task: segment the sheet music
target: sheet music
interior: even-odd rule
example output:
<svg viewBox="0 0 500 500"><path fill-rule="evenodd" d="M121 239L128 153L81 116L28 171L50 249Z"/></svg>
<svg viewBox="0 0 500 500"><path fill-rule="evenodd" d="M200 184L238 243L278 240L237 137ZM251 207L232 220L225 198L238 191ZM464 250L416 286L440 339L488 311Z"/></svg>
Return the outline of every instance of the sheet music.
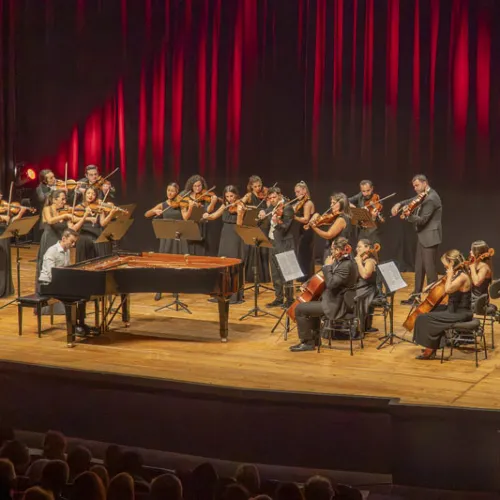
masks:
<svg viewBox="0 0 500 500"><path fill-rule="evenodd" d="M281 271L286 282L303 277L304 275L300 267L294 251L290 250L282 253L276 254L276 258Z"/></svg>
<svg viewBox="0 0 500 500"><path fill-rule="evenodd" d="M381 274L390 293L393 293L399 290L408 286L404 280L401 274L394 261L390 261L377 265L378 269Z"/></svg>

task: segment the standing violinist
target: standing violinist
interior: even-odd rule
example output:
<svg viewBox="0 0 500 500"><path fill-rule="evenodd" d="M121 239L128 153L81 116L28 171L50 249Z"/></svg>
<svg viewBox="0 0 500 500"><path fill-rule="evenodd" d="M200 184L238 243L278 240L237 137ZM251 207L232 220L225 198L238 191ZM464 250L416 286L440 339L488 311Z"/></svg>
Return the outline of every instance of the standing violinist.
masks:
<svg viewBox="0 0 500 500"><path fill-rule="evenodd" d="M245 249L244 243L236 231L236 226L241 224L244 208L244 206L239 197L239 192L237 187L233 185L229 185L224 188L223 194L224 202L215 212L210 214L206 212L203 214L203 218L211 221L222 217L223 225L218 252L219 257L235 258L243 260ZM243 287L238 292L232 295L230 299L230 304L238 304L243 302ZM213 298L209 301L217 302L217 298Z"/></svg>
<svg viewBox="0 0 500 500"><path fill-rule="evenodd" d="M213 212L218 200L217 196L213 193L208 191L206 180L201 175L192 175L186 182L184 190L188 198L195 202L195 206L200 206L209 214ZM188 250L191 255L208 255L212 254L211 247L209 239L212 240L210 232L214 232L218 228L212 227L208 228L206 223L198 224L202 239L195 241L188 241Z"/></svg>
<svg viewBox="0 0 500 500"><path fill-rule="evenodd" d="M331 245L331 253L326 258L322 270L325 282L325 287L320 300L301 303L295 309L297 328L300 343L289 348L293 352L310 351L314 350L315 344L319 337L320 317L325 316L331 320L339 320L353 310L357 275L356 266L351 258L351 248L346 237L337 237Z"/></svg>
<svg viewBox="0 0 500 500"><path fill-rule="evenodd" d="M417 315L414 328L414 341L424 347L421 354L416 358L422 360L430 360L435 358L436 352L440 345L445 332L455 323L469 321L473 317L471 306L471 278L461 265L464 261L462 254L457 250L450 250L442 256L441 260L446 270L445 292L448 296L448 304L435 307L431 312Z"/></svg>
<svg viewBox="0 0 500 500"><path fill-rule="evenodd" d="M38 204L40 214L51 192L56 189L56 179L54 174L52 170L48 169L42 169L39 174L39 184L36 189L36 197Z"/></svg>
<svg viewBox="0 0 500 500"><path fill-rule="evenodd" d="M253 268L253 258L254 254L259 261L258 269L259 271L259 283L267 283L271 281L269 261L270 263L270 253L268 248L262 247L258 247L255 253L252 251L252 247L246 245L245 262L245 283L253 283L254 279ZM268 204L267 200L268 188L263 186L262 180L258 175L253 175L249 177L247 185L247 192L241 199L247 206L252 207L266 208Z"/></svg>
<svg viewBox="0 0 500 500"><path fill-rule="evenodd" d="M145 213L145 218L150 218L154 217L172 220L189 220L194 202L185 198L180 200L179 191L179 184L172 182L168 184L166 191L166 201L158 204ZM188 246L185 239L160 239L159 253L180 254L188 254ZM155 296L156 301L161 299L162 295L159 291Z"/></svg>
<svg viewBox="0 0 500 500"><path fill-rule="evenodd" d="M415 283L414 294L420 294L423 288L424 278L427 277L427 285L435 282L438 278L437 267L438 251L439 245L442 241L442 227L441 223L442 213L442 205L441 200L437 192L429 186L426 175L418 174L412 180L413 187L418 196L395 204L390 211L394 217L403 208L402 218L413 224L417 235L417 244L415 262ZM419 203L413 212L409 211L405 213L405 207L414 202ZM411 298L401 302L406 305L413 305L415 299Z"/></svg>
<svg viewBox="0 0 500 500"><path fill-rule="evenodd" d="M354 196L349 198L350 206L354 208L366 208L366 203L369 202L374 194L374 187L371 180L362 180L360 183L360 192ZM367 239L374 243L380 243L379 226L380 221L379 216L379 212L376 208L370 210L372 219L375 224L375 227L368 227L368 228L361 226L358 228L357 237L358 239Z"/></svg>
<svg viewBox="0 0 500 500"><path fill-rule="evenodd" d="M352 225L350 219L350 207L348 199L344 193L333 193L330 198L330 210L331 214L327 214L326 217L329 221L330 227L326 230L320 229L322 217L319 213L313 215L309 224L308 224L318 236L327 240L324 253L324 260L330 253L331 244L336 237L344 237L349 241L352 236Z"/></svg>
<svg viewBox="0 0 500 500"><path fill-rule="evenodd" d="M93 186L99 181L101 177L99 169L96 165L90 164L85 167L85 177L79 180L78 182L80 185L79 192L84 195L86 188L92 186L96 187L97 195L100 200L111 195L111 191L112 187L110 182L103 182L101 187Z"/></svg>
<svg viewBox="0 0 500 500"><path fill-rule="evenodd" d="M314 232L305 230L304 226L310 222L311 218L315 211L315 206L310 198L310 194L308 186L303 180L295 185L295 197L299 199L293 206L294 214L294 232L296 239L296 248L297 258L304 277L297 281L305 282L314 275Z"/></svg>
<svg viewBox="0 0 500 500"><path fill-rule="evenodd" d="M275 299L266 307L283 307L287 308L293 303L293 288L289 282L285 282L279 267L276 255L290 250L294 250L294 240L292 230L292 226L294 215L293 208L289 205L285 206L284 200L280 188L275 187L268 190L268 198L270 205L259 212L259 217L264 223L264 230L268 236L272 244L270 255L271 276L275 293Z"/></svg>

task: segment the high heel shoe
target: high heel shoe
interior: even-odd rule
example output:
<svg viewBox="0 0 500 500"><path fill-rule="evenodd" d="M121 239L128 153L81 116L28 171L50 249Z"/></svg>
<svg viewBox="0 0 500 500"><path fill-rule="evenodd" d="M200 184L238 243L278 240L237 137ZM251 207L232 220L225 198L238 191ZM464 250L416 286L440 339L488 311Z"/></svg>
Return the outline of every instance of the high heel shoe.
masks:
<svg viewBox="0 0 500 500"><path fill-rule="evenodd" d="M416 359L421 360L434 360L436 357L436 350L432 349L425 349L420 355L416 357Z"/></svg>

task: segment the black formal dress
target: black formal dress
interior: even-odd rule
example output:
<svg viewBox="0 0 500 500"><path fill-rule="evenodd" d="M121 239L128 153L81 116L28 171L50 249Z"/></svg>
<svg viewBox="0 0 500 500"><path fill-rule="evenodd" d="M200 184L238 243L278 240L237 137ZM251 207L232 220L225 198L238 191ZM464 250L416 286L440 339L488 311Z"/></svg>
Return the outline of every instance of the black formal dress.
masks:
<svg viewBox="0 0 500 500"><path fill-rule="evenodd" d="M98 257L97 246L95 242L100 235L102 230L98 220L95 224L87 220L86 219L79 231L79 237L76 244L76 263L91 259Z"/></svg>
<svg viewBox="0 0 500 500"><path fill-rule="evenodd" d="M369 228L357 227L352 229L353 237L357 242L361 239L368 239L372 244L376 243L380 243L380 226L378 221L374 221L376 225L375 227ZM350 198L349 197L349 202L353 204L356 208L364 208L366 199L360 191L358 194Z"/></svg>
<svg viewBox="0 0 500 500"><path fill-rule="evenodd" d="M465 292L458 291L449 295L448 305L439 306L434 310L429 313L423 314L417 317L414 329L414 341L418 344L431 349L438 349L446 330L454 323L469 321L473 316L471 308L471 291ZM455 276L455 280L461 273L462 271Z"/></svg>
<svg viewBox="0 0 500 500"><path fill-rule="evenodd" d="M330 265L324 265L322 269L325 281L325 289L321 297L320 301L315 301L299 304L295 310L298 334L302 343L311 343L319 333L320 319L323 315L332 320L340 320L348 313L354 310L354 299L356 291L356 283L358 275L355 263L349 256L346 256Z"/></svg>
<svg viewBox="0 0 500 500"><path fill-rule="evenodd" d="M1 239L0 242L0 298L7 297L14 293L14 288L11 264L11 252L9 239ZM0 236L4 233L7 224L1 223L0 226Z"/></svg>
<svg viewBox="0 0 500 500"><path fill-rule="evenodd" d="M297 257L300 267L304 275L304 277L296 281L304 282L311 278L315 274L314 269L314 238L315 234L313 230L305 230L303 224L295 220L293 221L293 231L295 239L295 245ZM295 213L295 217L304 217L304 206Z"/></svg>
<svg viewBox="0 0 500 500"><path fill-rule="evenodd" d="M262 247L257 250L256 254L259 260L258 264L259 274L259 283L267 283L271 281L270 266L270 249ZM245 245L245 255L244 259L245 275L245 282L250 283L254 283L253 257L255 252L252 246ZM260 206L260 208L265 210L267 208L264 201L261 205L262 200L261 200L252 193L249 205L254 206Z"/></svg>
<svg viewBox="0 0 500 500"><path fill-rule="evenodd" d="M365 332L372 327L372 315L373 309L371 305L378 292L377 283L377 275L375 270L370 277L366 279L359 277L356 289L356 296L355 300L356 306L356 314L360 322L360 331ZM365 264L363 261L363 268Z"/></svg>
<svg viewBox="0 0 500 500"><path fill-rule="evenodd" d="M185 254L189 253L187 240L180 239L182 240L172 239L160 239L159 251L160 253L177 254ZM183 219L180 207L176 208L171 207L166 210L168 206L167 202L162 202L162 210L165 210L162 215L162 219L177 220L182 221Z"/></svg>
<svg viewBox="0 0 500 500"><path fill-rule="evenodd" d="M325 261L327 257L331 254L331 245L334 240L340 237L344 237L348 240L350 245L354 248L355 246L355 241L353 241L353 233L351 221L349 216L343 213L338 216L344 220L346 224L344 228L334 239L330 239L326 240L324 252L323 257L323 261Z"/></svg>
<svg viewBox="0 0 500 500"><path fill-rule="evenodd" d="M245 252L245 246L242 239L239 236L236 231L237 214L232 214L226 209L221 216L223 224L218 252L218 256L221 257L235 258L243 260ZM243 301L243 288L238 293L231 296L230 303L237 303ZM244 276L239 276L242 281Z"/></svg>
<svg viewBox="0 0 500 500"><path fill-rule="evenodd" d="M471 307L473 311L477 299L483 295L489 295L489 287L491 284L493 278L489 277L484 280L479 286L472 285L471 292ZM489 298L488 301L489 304Z"/></svg>

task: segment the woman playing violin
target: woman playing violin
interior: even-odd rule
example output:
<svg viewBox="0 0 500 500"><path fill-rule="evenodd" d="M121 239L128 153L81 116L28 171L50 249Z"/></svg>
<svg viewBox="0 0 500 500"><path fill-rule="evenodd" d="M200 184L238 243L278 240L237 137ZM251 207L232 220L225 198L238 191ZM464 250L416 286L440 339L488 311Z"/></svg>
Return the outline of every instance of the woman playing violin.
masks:
<svg viewBox="0 0 500 500"><path fill-rule="evenodd" d="M446 270L446 280L444 290L448 296L448 305L438 305L431 312L419 315L416 319L414 330L414 341L425 348L417 358L421 360L430 360L435 358L436 352L447 329L454 323L468 321L473 317L471 306L471 290L472 282L467 272L460 266L464 261L462 254L457 250L449 250L440 258Z"/></svg>
<svg viewBox="0 0 500 500"><path fill-rule="evenodd" d="M253 261L254 254L259 260L258 271L259 269L259 282L264 283L271 282L271 277L269 269L270 253L268 248L259 247L255 254L250 246L246 246L245 259L245 282L250 283L254 282ZM262 179L258 175L253 175L249 177L247 185L247 193L241 198L245 205L262 208L266 208L269 204L267 200L268 188L264 187Z"/></svg>
<svg viewBox="0 0 500 500"><path fill-rule="evenodd" d="M319 213L313 215L309 224L313 231L321 237L327 240L325 247L324 256L326 258L330 251L331 242L338 237L343 237L350 241L352 229L352 225L350 221L350 207L348 199L344 193L333 193L330 198L330 210L334 217L330 227L326 230L320 229L320 225L316 223L321 217Z"/></svg>
<svg viewBox="0 0 500 500"><path fill-rule="evenodd" d="M314 232L305 230L304 227L310 220L315 211L314 204L310 198L310 193L307 185L303 180L296 184L294 189L296 198L299 198L297 202L292 205L294 212L294 235L296 239L296 251L299 264L304 275L303 279L297 280L304 282L314 275Z"/></svg>
<svg viewBox="0 0 500 500"><path fill-rule="evenodd" d="M201 175L192 175L186 182L184 190L187 194L189 199L193 200L197 206L200 206L209 214L213 212L219 198L213 193L208 190L206 181ZM209 230L206 224L199 224L202 240L196 241L188 241L188 249L190 254L195 255L215 255L214 247L218 246L214 243L216 232L216 227L212 226Z"/></svg>
<svg viewBox="0 0 500 500"><path fill-rule="evenodd" d="M237 187L233 185L229 185L224 188L223 194L224 202L215 212L210 214L206 212L202 217L207 220L214 220L222 217L223 226L220 238L218 256L223 257L243 259L245 250L245 246L242 240L236 232L236 227L239 218L240 226L244 210L244 206L239 197L239 192ZM235 304L243 302L243 287L239 293L231 295L230 303Z"/></svg>
<svg viewBox="0 0 500 500"><path fill-rule="evenodd" d="M9 239L0 239L0 298L7 297L14 293L14 287L11 266L11 252ZM0 213L0 235L4 233L9 223L11 223L22 217L27 209L22 207L19 212L19 213L13 216L6 213ZM0 193L0 200L2 196Z"/></svg>
<svg viewBox="0 0 500 500"><path fill-rule="evenodd" d="M479 240L472 243L469 259L470 263L469 267L472 284L471 292L472 308L479 297L485 294L488 294L489 287L492 281L493 277L492 260L488 253L490 249L489 245L484 240Z"/></svg>
<svg viewBox="0 0 500 500"><path fill-rule="evenodd" d="M357 244L355 262L358 273L358 279L356 289L356 314L360 323L360 334L376 332L379 330L372 328L372 318L373 308L371 304L378 292L376 271L377 263L377 255L373 243L368 239L360 239Z"/></svg>

